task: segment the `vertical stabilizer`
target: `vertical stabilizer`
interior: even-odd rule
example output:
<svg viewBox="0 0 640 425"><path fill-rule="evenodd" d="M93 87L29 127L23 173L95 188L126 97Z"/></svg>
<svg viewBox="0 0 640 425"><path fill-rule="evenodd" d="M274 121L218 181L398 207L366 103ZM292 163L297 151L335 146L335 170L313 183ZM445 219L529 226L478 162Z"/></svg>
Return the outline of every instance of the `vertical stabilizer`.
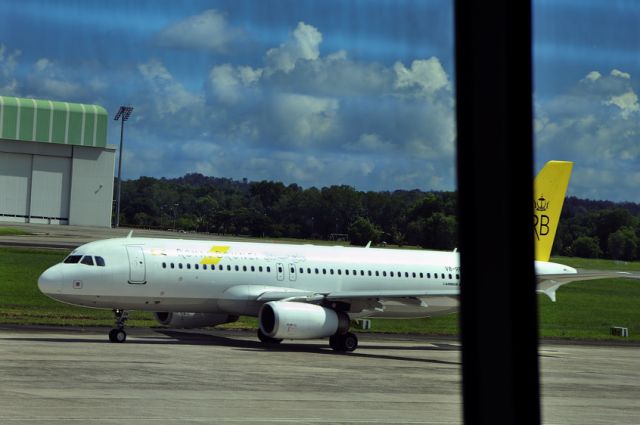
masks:
<svg viewBox="0 0 640 425"><path fill-rule="evenodd" d="M534 184L534 224L535 258L538 261L549 261L554 240L556 233L565 196L569 181L573 163L566 161L548 161L536 177Z"/></svg>

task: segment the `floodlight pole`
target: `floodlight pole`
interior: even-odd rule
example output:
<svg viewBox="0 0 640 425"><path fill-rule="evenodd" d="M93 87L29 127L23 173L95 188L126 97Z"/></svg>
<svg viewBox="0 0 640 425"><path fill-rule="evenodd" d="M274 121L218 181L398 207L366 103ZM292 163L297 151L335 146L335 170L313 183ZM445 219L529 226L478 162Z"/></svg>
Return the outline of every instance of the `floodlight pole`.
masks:
<svg viewBox="0 0 640 425"><path fill-rule="evenodd" d="M116 209L115 228L119 227L120 208L121 202L121 178L122 162L123 144L124 126L124 122L128 120L134 108L130 106L120 106L120 107L114 118L115 121L121 120L120 145L119 151L118 172L118 180L116 202Z"/></svg>

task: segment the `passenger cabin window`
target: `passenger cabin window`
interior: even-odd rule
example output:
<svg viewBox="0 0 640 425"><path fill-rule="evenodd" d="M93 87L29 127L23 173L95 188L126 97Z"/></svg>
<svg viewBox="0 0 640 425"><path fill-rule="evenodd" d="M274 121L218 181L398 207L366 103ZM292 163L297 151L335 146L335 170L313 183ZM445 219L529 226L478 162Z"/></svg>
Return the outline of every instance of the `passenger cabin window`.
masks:
<svg viewBox="0 0 640 425"><path fill-rule="evenodd" d="M94 264L93 257L89 256L84 256L81 261L81 263L86 265L93 266Z"/></svg>
<svg viewBox="0 0 640 425"><path fill-rule="evenodd" d="M74 264L79 263L82 257L81 255L69 255L64 261L64 263L69 264Z"/></svg>

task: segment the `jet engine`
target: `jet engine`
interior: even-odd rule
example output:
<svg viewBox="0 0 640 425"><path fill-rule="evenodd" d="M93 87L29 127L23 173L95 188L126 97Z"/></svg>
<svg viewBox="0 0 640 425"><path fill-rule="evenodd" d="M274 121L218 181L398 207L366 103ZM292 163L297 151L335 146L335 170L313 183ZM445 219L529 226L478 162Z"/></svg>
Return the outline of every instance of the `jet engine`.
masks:
<svg viewBox="0 0 640 425"><path fill-rule="evenodd" d="M221 324L234 322L238 320L238 316L224 314L202 313L180 312L154 312L154 317L160 324L175 328L196 328L219 325Z"/></svg>
<svg viewBox="0 0 640 425"><path fill-rule="evenodd" d="M327 337L338 333L342 334L348 331L350 323L349 316L345 313L332 310L318 305L297 302L274 301L263 304L259 313L259 325L262 332L270 338L281 339L310 339Z"/></svg>

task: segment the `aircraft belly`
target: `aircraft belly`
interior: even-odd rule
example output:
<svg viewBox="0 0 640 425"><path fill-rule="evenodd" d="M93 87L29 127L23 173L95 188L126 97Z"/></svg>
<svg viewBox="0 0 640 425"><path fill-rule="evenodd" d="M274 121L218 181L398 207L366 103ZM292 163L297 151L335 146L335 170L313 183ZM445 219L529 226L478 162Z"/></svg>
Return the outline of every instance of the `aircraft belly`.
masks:
<svg viewBox="0 0 640 425"><path fill-rule="evenodd" d="M56 294L55 299L66 303L88 307L106 309L112 309L116 308L126 310L174 312L217 313L226 311L220 309L218 303L219 300L214 298L183 298L165 297L159 298L136 296L107 296Z"/></svg>
<svg viewBox="0 0 640 425"><path fill-rule="evenodd" d="M381 300L382 307L382 311L374 309L368 317L379 318L417 318L439 316L457 312L459 309L459 302L457 297L438 296L440 297L422 297L418 299L423 303L407 303L400 300Z"/></svg>

